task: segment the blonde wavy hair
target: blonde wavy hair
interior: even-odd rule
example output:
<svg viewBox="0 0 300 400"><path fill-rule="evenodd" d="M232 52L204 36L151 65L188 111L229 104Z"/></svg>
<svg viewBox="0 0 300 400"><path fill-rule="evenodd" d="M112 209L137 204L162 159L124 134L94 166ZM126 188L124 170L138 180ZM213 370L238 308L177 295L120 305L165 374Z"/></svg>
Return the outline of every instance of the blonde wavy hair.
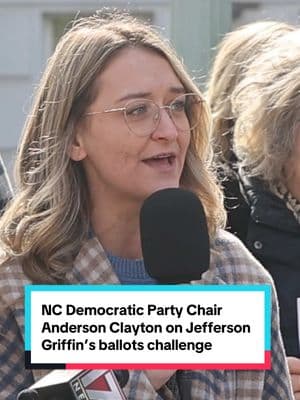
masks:
<svg viewBox="0 0 300 400"><path fill-rule="evenodd" d="M36 93L31 113L27 118L17 156L16 167L17 193L10 206L3 216L0 223L0 243L5 252L5 260L18 259L22 264L24 272L33 282L61 282L87 236L90 224L89 205L86 180L81 163L72 161L69 156L69 151L74 135L74 128L95 97L94 83L96 78L105 68L109 60L124 48L135 46L151 49L167 59L188 92L200 93L169 44L147 25L125 14L110 11L78 20L61 39L48 63ZM210 234L213 236L218 226L224 226L224 213L221 194L210 169L211 156L210 139L210 121L208 109L203 101L200 112L201 123L193 130L180 185L197 192L204 205L206 211Z"/></svg>
<svg viewBox="0 0 300 400"><path fill-rule="evenodd" d="M257 56L273 46L273 42L286 33L295 29L294 27L285 23L276 21L260 21L247 24L225 35L217 49L215 58L212 66L207 84L207 88L206 97L212 112L213 143L216 154L216 159L225 162L230 160L231 152L232 148L231 144L235 119L233 111L232 94L235 88L244 77L248 68Z"/></svg>
<svg viewBox="0 0 300 400"><path fill-rule="evenodd" d="M235 107L235 111L238 116L235 127L234 146L236 153L241 160L241 165L245 167L250 175L261 177L271 185L275 185L285 180L284 173L284 165L289 158L294 145L296 133L296 125L299 126L300 114L300 29L285 35L274 43L273 48L263 54L253 62L245 78L236 89L233 94Z"/></svg>

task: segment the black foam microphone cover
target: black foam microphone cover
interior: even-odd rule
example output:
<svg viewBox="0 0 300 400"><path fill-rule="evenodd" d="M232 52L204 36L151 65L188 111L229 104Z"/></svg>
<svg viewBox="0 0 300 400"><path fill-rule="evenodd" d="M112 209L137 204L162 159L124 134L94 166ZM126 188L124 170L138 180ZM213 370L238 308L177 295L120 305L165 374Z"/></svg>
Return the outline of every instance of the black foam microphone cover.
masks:
<svg viewBox="0 0 300 400"><path fill-rule="evenodd" d="M39 400L39 398L38 393L34 390L28 389L26 389L24 390L18 394L17 400Z"/></svg>
<svg viewBox="0 0 300 400"><path fill-rule="evenodd" d="M154 278L160 283L173 284L191 282L189 281L200 279L203 272L209 268L210 252L209 247L209 237L205 213L203 206L199 198L192 191L176 188L168 188L153 193L145 200L140 213L140 224L142 249L145 267L150 276Z"/></svg>

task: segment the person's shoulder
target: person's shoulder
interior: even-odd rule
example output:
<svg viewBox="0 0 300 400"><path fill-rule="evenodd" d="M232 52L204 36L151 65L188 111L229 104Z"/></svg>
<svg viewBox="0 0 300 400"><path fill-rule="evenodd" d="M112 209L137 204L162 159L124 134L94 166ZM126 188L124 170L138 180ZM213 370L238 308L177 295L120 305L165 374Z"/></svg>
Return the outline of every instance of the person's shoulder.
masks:
<svg viewBox="0 0 300 400"><path fill-rule="evenodd" d="M3 205L11 198L12 194L12 189L11 184L2 159L0 154L0 199L1 205L3 202Z"/></svg>
<svg viewBox="0 0 300 400"><path fill-rule="evenodd" d="M245 246L239 238L229 232L222 230L218 230L212 248L211 257L217 271L220 276L226 283L245 284L253 284L272 283L273 281L269 273L251 253Z"/></svg>
<svg viewBox="0 0 300 400"><path fill-rule="evenodd" d="M25 275L23 271L21 263L17 259L7 260L4 255L0 253L0 287L1 299L6 305L10 306L19 302L19 300L23 298L24 292L24 285L32 283Z"/></svg>

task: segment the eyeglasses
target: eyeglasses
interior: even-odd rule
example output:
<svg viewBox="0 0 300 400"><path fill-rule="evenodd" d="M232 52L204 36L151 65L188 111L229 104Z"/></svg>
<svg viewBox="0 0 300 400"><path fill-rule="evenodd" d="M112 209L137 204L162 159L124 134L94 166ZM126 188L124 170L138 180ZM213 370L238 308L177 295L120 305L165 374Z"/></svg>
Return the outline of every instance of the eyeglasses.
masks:
<svg viewBox="0 0 300 400"><path fill-rule="evenodd" d="M105 113L122 112L126 123L131 132L138 136L147 136L152 134L158 126L161 118L161 110L165 109L168 112L169 116L178 130L184 132L189 132L195 128L200 122L201 112L203 100L199 95L192 93L187 93L178 96L168 105L159 106L156 103L149 99L141 99L129 101L124 107L110 109L102 111L89 112L83 115L86 116L90 116Z"/></svg>

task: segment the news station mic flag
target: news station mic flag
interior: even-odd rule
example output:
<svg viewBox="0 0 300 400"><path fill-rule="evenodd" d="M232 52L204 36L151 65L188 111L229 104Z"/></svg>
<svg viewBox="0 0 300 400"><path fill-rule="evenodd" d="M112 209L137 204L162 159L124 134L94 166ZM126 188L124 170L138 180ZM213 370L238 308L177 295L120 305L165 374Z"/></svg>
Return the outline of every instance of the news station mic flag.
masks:
<svg viewBox="0 0 300 400"><path fill-rule="evenodd" d="M42 378L27 389L22 391L18 396L18 400L127 400L121 388L125 386L128 381L129 375L128 370L120 370L116 371L106 370L54 370Z"/></svg>

